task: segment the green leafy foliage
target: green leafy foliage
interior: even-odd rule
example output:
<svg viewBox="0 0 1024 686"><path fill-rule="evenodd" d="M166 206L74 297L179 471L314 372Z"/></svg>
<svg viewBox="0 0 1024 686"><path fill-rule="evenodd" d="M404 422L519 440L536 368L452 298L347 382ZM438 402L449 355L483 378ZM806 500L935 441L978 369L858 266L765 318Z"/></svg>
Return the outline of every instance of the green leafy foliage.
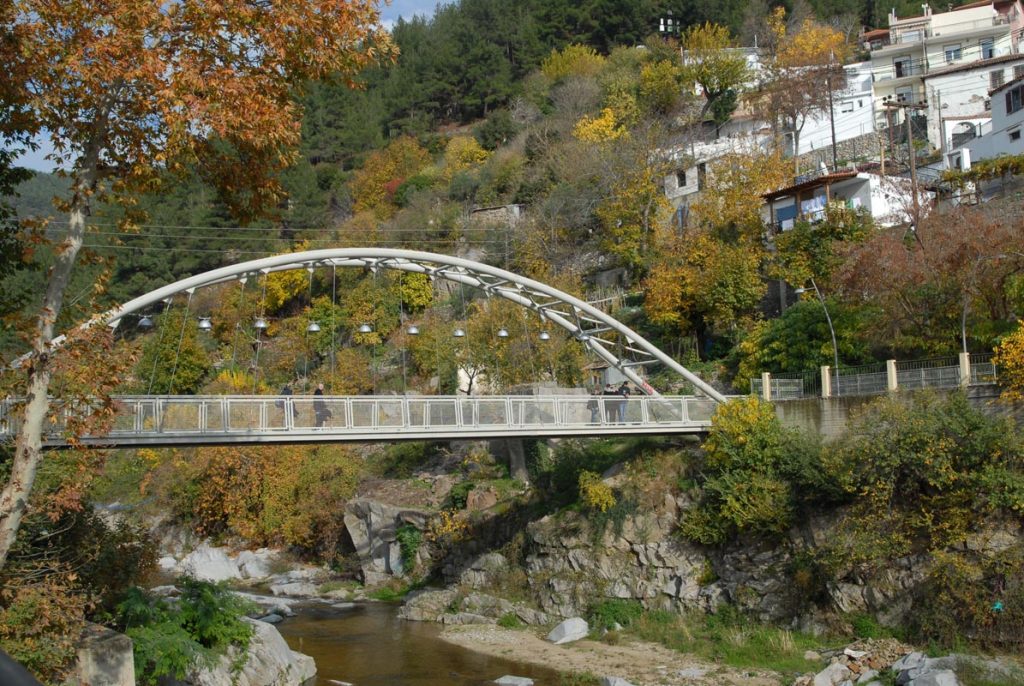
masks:
<svg viewBox="0 0 1024 686"><path fill-rule="evenodd" d="M400 546L403 568L407 571L412 570L416 561L416 556L423 538L421 530L410 524L405 524L397 529L396 534L396 539Z"/></svg>
<svg viewBox="0 0 1024 686"><path fill-rule="evenodd" d="M750 396L718 407L713 418L711 430L704 444L704 462L699 472L700 500L697 506L687 511L680 522L681 532L688 539L705 544L718 544L744 533L773 536L783 533L791 526L795 513L801 509L834 496L833 489L820 478L820 446L795 432L783 430L772 406Z"/></svg>
<svg viewBox="0 0 1024 686"><path fill-rule="evenodd" d="M142 354L136 367L136 377L141 388L148 392L163 394L190 394L196 392L211 369L209 356L200 338L195 319L191 315L187 317L183 309L174 308L157 318L158 331L148 337L143 347Z"/></svg>
<svg viewBox="0 0 1024 686"><path fill-rule="evenodd" d="M588 619L590 626L596 630L605 629L612 630L615 624L627 628L636 622L644 613L643 607L638 601L619 599L606 599L591 607Z"/></svg>
<svg viewBox="0 0 1024 686"><path fill-rule="evenodd" d="M921 393L905 397L879 399L868 405L852 423L844 437L825 452L824 461L829 474L853 500L845 553L854 561L885 559L924 550L936 550L961 542L982 517L999 514L1018 516L1024 509L1024 459L1019 434L1009 420L991 419L972 407L963 394L941 395Z"/></svg>
<svg viewBox="0 0 1024 686"><path fill-rule="evenodd" d="M150 595L139 589L131 590L117 608L117 622L134 641L136 673L144 684L155 684L160 677L183 679L191 668L211 665L233 645L243 653L247 649L253 633L252 626L241 620L252 608L250 604L231 592L224 586L182 577L175 582L182 593L173 601Z"/></svg>

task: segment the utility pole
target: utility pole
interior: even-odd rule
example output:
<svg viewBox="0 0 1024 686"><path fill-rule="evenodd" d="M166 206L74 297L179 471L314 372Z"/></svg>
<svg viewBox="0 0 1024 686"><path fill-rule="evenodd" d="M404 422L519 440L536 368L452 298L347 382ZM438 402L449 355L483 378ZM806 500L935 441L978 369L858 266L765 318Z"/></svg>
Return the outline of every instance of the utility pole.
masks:
<svg viewBox="0 0 1024 686"><path fill-rule="evenodd" d="M832 82L833 54L830 50L830 60L826 82L828 90L831 134L832 160L832 172L838 171L836 134Z"/></svg>
<svg viewBox="0 0 1024 686"><path fill-rule="evenodd" d="M889 101L887 98L883 105L887 108L887 113L891 113L893 109L903 109L908 140L908 152L911 180L911 186L913 206L913 227L918 228L920 217L920 203L919 203L915 153L913 143L913 135L910 111L926 109L927 101L916 103Z"/></svg>

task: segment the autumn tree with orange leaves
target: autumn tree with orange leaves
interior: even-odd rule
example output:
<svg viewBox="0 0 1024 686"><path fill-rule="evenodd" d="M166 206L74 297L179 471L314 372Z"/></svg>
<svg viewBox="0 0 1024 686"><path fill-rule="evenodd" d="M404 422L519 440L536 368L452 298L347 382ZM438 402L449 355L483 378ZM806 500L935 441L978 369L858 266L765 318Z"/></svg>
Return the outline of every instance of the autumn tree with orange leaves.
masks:
<svg viewBox="0 0 1024 686"><path fill-rule="evenodd" d="M4 98L23 106L20 130L45 133L53 144L52 162L68 171L70 196L58 209L67 214L67 229L54 247L56 255L31 340L26 399L10 477L0 497L0 567L6 560L26 510L40 460L41 435L48 411L55 324L64 303L64 292L87 233L86 219L97 200L131 208L138 193L155 190L167 176L197 173L214 186L232 211L242 219L254 217L278 204L283 192L276 176L296 160L301 110L296 99L306 82L328 78L351 79L362 67L392 55L393 47L380 25L377 0L248 0L139 2L135 0L10 0L0 18L6 42Z"/></svg>

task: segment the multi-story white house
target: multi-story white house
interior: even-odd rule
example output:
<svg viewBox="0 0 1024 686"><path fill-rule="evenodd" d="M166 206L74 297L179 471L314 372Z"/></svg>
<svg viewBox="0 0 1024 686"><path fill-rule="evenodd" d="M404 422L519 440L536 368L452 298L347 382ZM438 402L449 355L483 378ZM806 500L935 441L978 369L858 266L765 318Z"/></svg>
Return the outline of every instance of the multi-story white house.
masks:
<svg viewBox="0 0 1024 686"><path fill-rule="evenodd" d="M949 151L946 156L947 167L953 168L968 169L972 163L1004 155L1015 155L1024 154L1024 74L990 91L991 105L991 125L980 135L965 142L963 146Z"/></svg>
<svg viewBox="0 0 1024 686"><path fill-rule="evenodd" d="M874 132L874 120L872 96L872 62L866 61L843 66L846 73L846 88L834 94L833 101L833 112L835 123L835 136L837 144ZM832 126L828 112L806 121L800 135L800 149L791 153L801 155L832 147Z"/></svg>
<svg viewBox="0 0 1024 686"><path fill-rule="evenodd" d="M928 4L921 16L898 18L894 12L890 14L888 36L877 30L864 35L870 49L877 127L882 128L899 122L891 120L883 101L927 104L929 141L936 148L947 147L954 127L945 127L945 121L965 121L975 126L984 119L986 92L1012 78L1014 68L1024 64L1019 52L1024 24L1024 10L1020 0L985 0L965 5L947 12L934 13Z"/></svg>

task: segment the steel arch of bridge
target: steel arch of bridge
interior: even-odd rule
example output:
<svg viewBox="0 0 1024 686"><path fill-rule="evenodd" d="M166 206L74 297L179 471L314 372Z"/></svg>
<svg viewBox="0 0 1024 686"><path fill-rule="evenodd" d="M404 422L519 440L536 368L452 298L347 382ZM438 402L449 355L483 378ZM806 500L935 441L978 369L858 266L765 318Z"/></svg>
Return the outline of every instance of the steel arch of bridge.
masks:
<svg viewBox="0 0 1024 686"><path fill-rule="evenodd" d="M700 392L718 402L726 402L726 397L627 326L597 308L563 291L505 270L462 258L420 251L379 248L336 248L283 254L230 265L180 280L140 296L96 318L114 328L125 315L135 313L183 292L191 292L200 287L265 275L278 271L332 267L353 267L373 270L384 268L424 274L481 289L487 294L504 298L537 313L565 330L642 389L648 388L632 367L657 360L682 376ZM621 345L600 337L606 332L616 332L626 340L621 347L641 359L625 362L610 350Z"/></svg>

